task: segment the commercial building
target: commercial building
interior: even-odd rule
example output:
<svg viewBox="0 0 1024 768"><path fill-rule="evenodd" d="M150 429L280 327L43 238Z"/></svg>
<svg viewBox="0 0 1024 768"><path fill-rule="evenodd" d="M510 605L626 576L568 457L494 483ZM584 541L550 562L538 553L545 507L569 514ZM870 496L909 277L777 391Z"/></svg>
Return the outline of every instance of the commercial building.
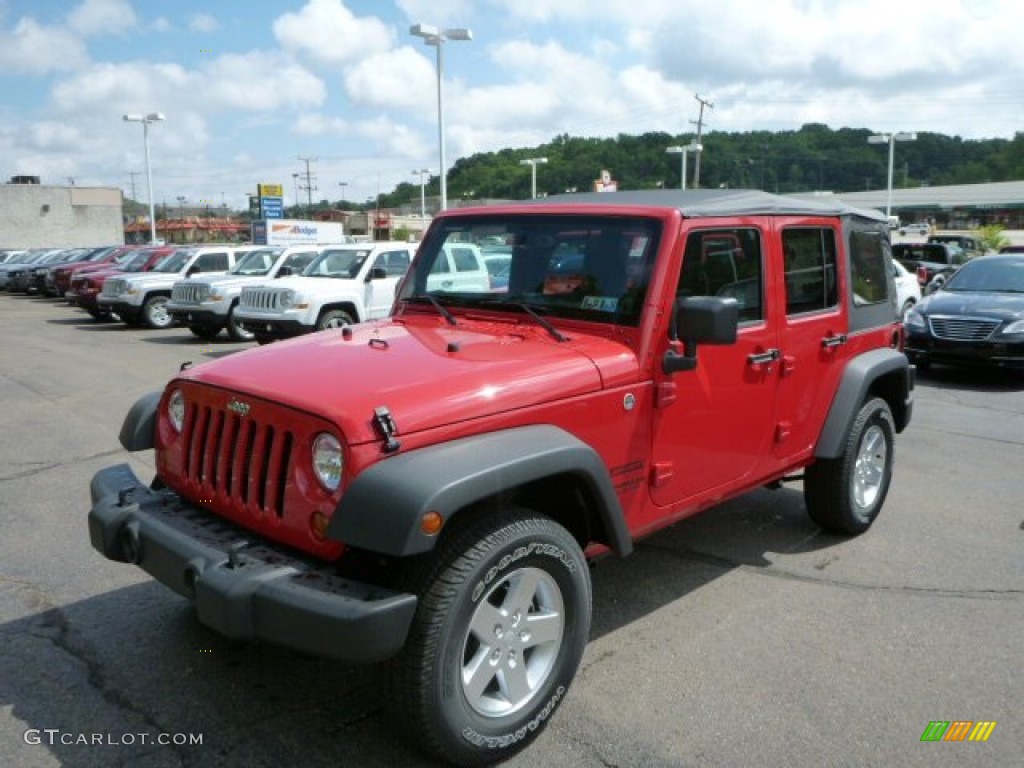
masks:
<svg viewBox="0 0 1024 768"><path fill-rule="evenodd" d="M0 247L10 248L57 247L80 247L120 244L124 242L122 211L122 191L118 188L74 186L52 186L23 182L34 177L17 177L19 183L0 184Z"/></svg>

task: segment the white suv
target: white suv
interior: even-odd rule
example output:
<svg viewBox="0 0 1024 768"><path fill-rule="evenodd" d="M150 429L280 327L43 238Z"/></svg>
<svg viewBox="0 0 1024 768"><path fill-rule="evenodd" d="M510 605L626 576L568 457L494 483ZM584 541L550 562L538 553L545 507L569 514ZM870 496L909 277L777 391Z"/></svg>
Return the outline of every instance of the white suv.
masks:
<svg viewBox="0 0 1024 768"><path fill-rule="evenodd" d="M286 247L280 246L255 248L244 255L226 275L200 276L175 283L166 309L175 319L187 326L192 333L203 339L215 338L224 327L233 341L251 341L254 335L237 325L235 313L243 287L299 273L328 246L299 245Z"/></svg>
<svg viewBox="0 0 1024 768"><path fill-rule="evenodd" d="M259 343L387 316L393 303L396 286L408 269L414 254L413 245L397 242L379 242L324 246L319 256L299 276L285 277L273 282L243 288L235 314L236 322L253 335Z"/></svg>
<svg viewBox="0 0 1024 768"><path fill-rule="evenodd" d="M239 251L246 252L249 248L242 249L232 246L196 246L179 248L168 256L151 271L131 276L106 279L97 300L100 309L117 314L127 325L146 325L151 328L160 329L170 327L175 321L166 308L174 283L195 274L223 274L235 264Z"/></svg>

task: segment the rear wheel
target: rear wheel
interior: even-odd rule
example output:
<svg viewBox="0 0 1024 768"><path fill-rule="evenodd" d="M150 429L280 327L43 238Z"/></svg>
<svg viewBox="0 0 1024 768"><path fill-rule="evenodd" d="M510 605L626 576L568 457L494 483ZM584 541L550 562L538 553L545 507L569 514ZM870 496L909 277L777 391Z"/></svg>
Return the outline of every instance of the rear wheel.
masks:
<svg viewBox="0 0 1024 768"><path fill-rule="evenodd" d="M809 466L805 472L804 485L805 500L810 518L822 528L830 532L842 534L859 534L868 529L880 511L890 484L892 473L895 432L893 418L887 403L879 398L872 398L862 406L848 434L842 455L835 459L823 459Z"/></svg>
<svg viewBox="0 0 1024 768"><path fill-rule="evenodd" d="M436 550L407 574L408 583L421 597L405 649L391 664L391 705L397 718L424 748L452 763L464 766L490 765L523 749L541 732L564 697L579 664L588 637L591 611L591 591L588 567L577 541L559 523L529 510L514 508L488 518L478 519L440 541Z"/></svg>
<svg viewBox="0 0 1024 768"><path fill-rule="evenodd" d="M167 310L166 306L170 300L167 296L154 296L147 299L143 305L142 314L143 322L149 327L155 329L164 329L170 327L174 322L174 318Z"/></svg>

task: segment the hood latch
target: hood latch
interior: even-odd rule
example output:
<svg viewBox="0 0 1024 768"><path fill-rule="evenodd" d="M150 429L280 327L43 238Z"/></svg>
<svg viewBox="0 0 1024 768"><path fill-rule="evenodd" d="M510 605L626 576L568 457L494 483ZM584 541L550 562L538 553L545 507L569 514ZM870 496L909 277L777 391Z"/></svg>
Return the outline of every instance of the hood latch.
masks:
<svg viewBox="0 0 1024 768"><path fill-rule="evenodd" d="M381 406L374 409L374 418L373 423L377 430L381 435L385 442L382 450L386 453L392 453L398 451L401 446L400 442L394 436L398 434L398 429L391 413L386 406Z"/></svg>

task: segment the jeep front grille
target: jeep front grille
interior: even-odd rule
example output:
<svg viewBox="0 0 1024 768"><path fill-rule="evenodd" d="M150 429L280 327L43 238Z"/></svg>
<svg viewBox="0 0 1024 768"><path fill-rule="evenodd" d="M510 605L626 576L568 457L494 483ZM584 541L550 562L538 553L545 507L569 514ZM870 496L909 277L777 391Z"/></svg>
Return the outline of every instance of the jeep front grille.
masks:
<svg viewBox="0 0 1024 768"><path fill-rule="evenodd" d="M1000 324L998 320L986 318L955 316L930 316L930 323L932 334L939 339L955 341L982 341L990 337Z"/></svg>
<svg viewBox="0 0 1024 768"><path fill-rule="evenodd" d="M243 415L202 404L191 403L183 427L182 476L191 485L199 501L227 500L229 506L242 513L241 518L258 518L269 514L281 519L285 513L285 493L291 468L292 454L295 438L293 432L268 422L261 422L248 415Z"/></svg>
<svg viewBox="0 0 1024 768"><path fill-rule="evenodd" d="M280 294L279 290L257 287L246 287L242 292L239 303L241 307L264 310L278 310L278 298Z"/></svg>
<svg viewBox="0 0 1024 768"><path fill-rule="evenodd" d="M113 278L105 280L101 293L103 296L112 297L117 297L124 293L127 289L127 281L119 278Z"/></svg>
<svg viewBox="0 0 1024 768"><path fill-rule="evenodd" d="M176 303L197 304L207 299L210 294L210 285L202 283L187 282L183 284L178 284L173 287L172 294L172 301Z"/></svg>

